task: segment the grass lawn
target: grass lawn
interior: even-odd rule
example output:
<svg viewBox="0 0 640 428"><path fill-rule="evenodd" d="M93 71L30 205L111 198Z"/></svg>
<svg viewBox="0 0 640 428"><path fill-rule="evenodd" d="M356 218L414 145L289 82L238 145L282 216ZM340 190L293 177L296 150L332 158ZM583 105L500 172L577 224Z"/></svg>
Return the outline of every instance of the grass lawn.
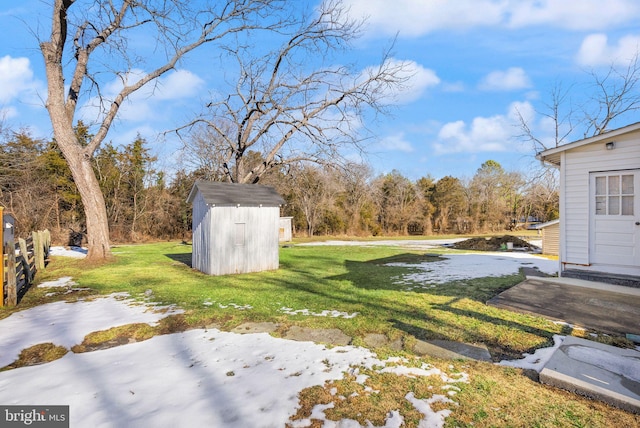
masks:
<svg viewBox="0 0 640 428"><path fill-rule="evenodd" d="M52 290L32 288L22 300L19 309L57 300L123 291L140 298L149 298L156 302L178 305L187 312L162 323L157 333L165 333L194 326L216 325L226 330L248 321L269 321L280 323L282 332L292 325L339 329L353 338L353 345L364 345L363 338L367 333L382 333L392 340L403 337L406 350L418 339L441 339L486 344L495 360L518 358L525 352L551 345L553 334L585 334L534 316L518 314L484 305L489 298L523 280L521 275L455 281L419 291L405 291L407 284L395 285L393 279L411 269L383 265L395 261L410 263L437 260L438 256L388 247L318 247L296 246L280 249L280 270L270 272L216 277L205 275L189 268L192 247L174 242L134 246L120 246L113 249L116 259L112 263L90 266L83 260L55 258L37 278L39 282L70 276L85 290L66 295L45 296ZM459 404L447 420L447 426L632 426L640 424L637 416L539 384L521 370L499 366L490 363L437 361L425 357L416 360L455 368L469 373L470 380L455 397ZM357 419L357 413L377 409L383 417L385 409L403 405L400 393L406 386L418 391L439 380L430 378L408 379L371 373L371 382L379 382L381 394L346 400L332 410L337 416ZM328 400L328 388L352 388L353 383L347 380L322 388L312 388L300 394L303 408ZM144 339L153 335L148 326L140 325L95 335L94 341L113 341L116 335L129 335ZM292 315L285 313L283 308L319 313L327 309L357 315L353 318ZM409 355L404 352L380 350L381 354ZM0 318L7 316L15 310L1 309Z"/></svg>

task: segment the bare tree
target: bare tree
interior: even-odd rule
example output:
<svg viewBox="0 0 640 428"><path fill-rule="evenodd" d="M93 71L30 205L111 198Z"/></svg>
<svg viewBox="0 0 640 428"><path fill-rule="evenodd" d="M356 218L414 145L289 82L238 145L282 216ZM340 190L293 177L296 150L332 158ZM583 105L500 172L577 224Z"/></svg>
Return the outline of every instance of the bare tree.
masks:
<svg viewBox="0 0 640 428"><path fill-rule="evenodd" d="M613 64L602 74L592 69L589 73L591 80L590 90L579 90L589 94L585 102L578 102L580 92L575 93L578 86L572 85L567 88L560 83L555 84L549 94L549 102L544 103L544 109L535 112L552 123L554 133L551 138L546 139L534 128L530 118L521 111L517 111L521 133L518 137L531 143L536 152L559 146L568 142L567 139L579 133L585 138L601 134L607 131L611 123L622 116L633 114L640 109L640 72L639 53L636 53L626 66L621 68Z"/></svg>
<svg viewBox="0 0 640 428"><path fill-rule="evenodd" d="M553 125L553 137L548 141L543 140L532 128L529 122L529 118L525 117L521 111L517 110L519 125L522 133L517 137L531 143L536 153L553 147L557 147L565 143L567 138L573 133L577 125L574 111L571 102L571 92L573 85L565 89L560 82L556 82L549 92L550 101L543 103L544 109L535 112L550 121Z"/></svg>
<svg viewBox="0 0 640 428"><path fill-rule="evenodd" d="M598 135L607 131L610 123L620 116L640 110L640 66L637 52L625 69L620 69L612 65L604 75L600 75L591 70L591 74L595 90L589 102L583 109L586 125L583 137Z"/></svg>
<svg viewBox="0 0 640 428"><path fill-rule="evenodd" d="M46 105L51 121L55 138L71 170L85 209L88 235L88 259L101 259L110 257L109 232L104 198L92 167L92 157L105 138L123 103L129 96L175 68L179 60L195 49L237 33L266 26L279 27L279 20L266 18L284 2L278 0L229 0L210 2L194 2L186 0L100 0L88 2L79 0L53 0L52 5L51 31L48 40L41 41L40 46L44 58L48 90ZM98 96L104 108L97 131L85 146L75 135L73 124L79 101L83 97ZM145 58L142 52L137 52L131 40L143 34L156 37L156 54ZM115 76L121 78L122 88L111 100L106 98L100 87L106 76ZM131 73L134 65L139 69L143 63L150 70L141 76Z"/></svg>
<svg viewBox="0 0 640 428"><path fill-rule="evenodd" d="M361 118L365 111L381 112L386 108L390 94L399 89L410 76L407 64L392 59L387 52L378 66L356 71L352 67L331 65L332 54L349 47L350 42L359 36L362 22L349 19L346 6L339 0L330 0L321 4L311 17L303 17L275 51L257 55L255 46L240 45L235 49L229 49L228 54L237 63L238 74L232 93L225 100L210 102L206 115L186 125L181 130L189 129L196 124L205 123L216 135L212 140L212 145L224 140L222 169L229 181L241 183L256 183L267 170L302 161L336 164L341 158L341 151L346 145L360 149L366 133L359 132L362 125ZM261 154L264 161L256 165L247 165L246 156L250 150Z"/></svg>

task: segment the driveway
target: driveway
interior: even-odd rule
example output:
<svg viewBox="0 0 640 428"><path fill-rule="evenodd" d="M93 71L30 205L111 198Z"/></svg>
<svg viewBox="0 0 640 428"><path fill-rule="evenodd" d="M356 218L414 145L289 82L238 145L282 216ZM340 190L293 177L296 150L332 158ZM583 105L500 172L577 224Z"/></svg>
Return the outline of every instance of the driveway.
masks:
<svg viewBox="0 0 640 428"><path fill-rule="evenodd" d="M489 305L524 313L529 313L606 333L617 334L631 334L640 335L640 289L567 278L546 278L528 277L525 281L505 291L487 302Z"/></svg>

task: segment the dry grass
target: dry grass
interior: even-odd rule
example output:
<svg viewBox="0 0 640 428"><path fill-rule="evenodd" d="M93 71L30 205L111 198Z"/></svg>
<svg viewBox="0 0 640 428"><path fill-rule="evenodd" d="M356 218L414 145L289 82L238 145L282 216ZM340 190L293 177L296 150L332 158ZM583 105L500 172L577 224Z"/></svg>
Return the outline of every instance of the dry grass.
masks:
<svg viewBox="0 0 640 428"><path fill-rule="evenodd" d="M53 343L46 343L42 344L38 344L22 350L17 360L14 362L0 369L0 371L4 371L17 368L38 365L53 361L63 357L64 355L68 353L68 349L61 346L54 345Z"/></svg>
<svg viewBox="0 0 640 428"><path fill-rule="evenodd" d="M476 362L454 362L424 359L415 359L415 363L426 361L446 372L455 373L460 371L469 374L469 383L454 383L460 391L450 394L455 389L446 389L446 383L438 376L412 378L386 373L379 373L374 370L360 370L369 377L364 384L357 383L354 376L348 375L338 381L327 382L323 387L317 386L305 390L300 393L299 411L290 420L297 420L309 418L315 405L332 403L333 407L324 411L326 418L335 421L346 419L357 420L363 427L370 423L375 426L382 426L391 411L399 411L404 419L404 427L413 428L419 427L423 417L405 397L410 390L417 399L428 399L436 394L447 396L453 403L436 402L430 406L433 411L446 410L451 412L444 422L446 427L583 427L587 428L632 427L640 426L640 415L635 415L571 393L537 383L529 378L522 370ZM321 421L315 419L312 426L322 426Z"/></svg>

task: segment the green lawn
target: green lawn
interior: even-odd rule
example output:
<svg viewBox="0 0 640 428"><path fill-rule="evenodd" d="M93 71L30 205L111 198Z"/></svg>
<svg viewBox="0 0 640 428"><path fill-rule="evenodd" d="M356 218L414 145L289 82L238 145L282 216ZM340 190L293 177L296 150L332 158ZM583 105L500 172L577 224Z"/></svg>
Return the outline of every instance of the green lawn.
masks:
<svg viewBox="0 0 640 428"><path fill-rule="evenodd" d="M185 315L163 323L158 333L214 324L228 330L246 321L273 321L281 324L283 329L293 325L339 329L353 338L356 345L364 345L363 338L367 333L383 333L390 339L403 338L407 350L416 339L442 339L487 344L495 360L521 357L521 353L551 345L553 334L570 334L585 335L585 331L573 331L544 319L490 307L484 303L501 291L523 280L520 274L496 278L483 278L443 284L417 292L405 291L406 285L394 285L394 278L410 269L383 265L390 261L417 262L438 260L438 254L413 252L391 247L358 247L294 246L280 249L280 269L276 271L215 277L206 275L189 268L191 246L174 243L157 244L114 247L115 262L91 266L84 261L65 258L54 258L48 267L37 275L38 282L70 276L82 287L91 289L67 295L45 296L52 290L30 289L17 310L56 300L120 292L166 304L175 304L186 310ZM472 378L455 399L461 404L446 423L451 426L607 426L612 419L628 426L639 421L638 417L536 383L519 370L483 363L457 362ZM284 314L283 307L314 312L333 310L350 314L359 313L353 319ZM134 326L130 329L116 328L113 334L128 334L145 338L155 334L143 326ZM389 384L391 378L373 376L372 381L381 382L390 395L401 393L407 385ZM322 393L314 389L301 394L301 402L318 400ZM7 316L17 309L1 309L0 317ZM376 408L379 404L366 402L360 406ZM419 382L400 379L391 382ZM333 387L345 387L337 382ZM108 336L97 341L113 339Z"/></svg>

